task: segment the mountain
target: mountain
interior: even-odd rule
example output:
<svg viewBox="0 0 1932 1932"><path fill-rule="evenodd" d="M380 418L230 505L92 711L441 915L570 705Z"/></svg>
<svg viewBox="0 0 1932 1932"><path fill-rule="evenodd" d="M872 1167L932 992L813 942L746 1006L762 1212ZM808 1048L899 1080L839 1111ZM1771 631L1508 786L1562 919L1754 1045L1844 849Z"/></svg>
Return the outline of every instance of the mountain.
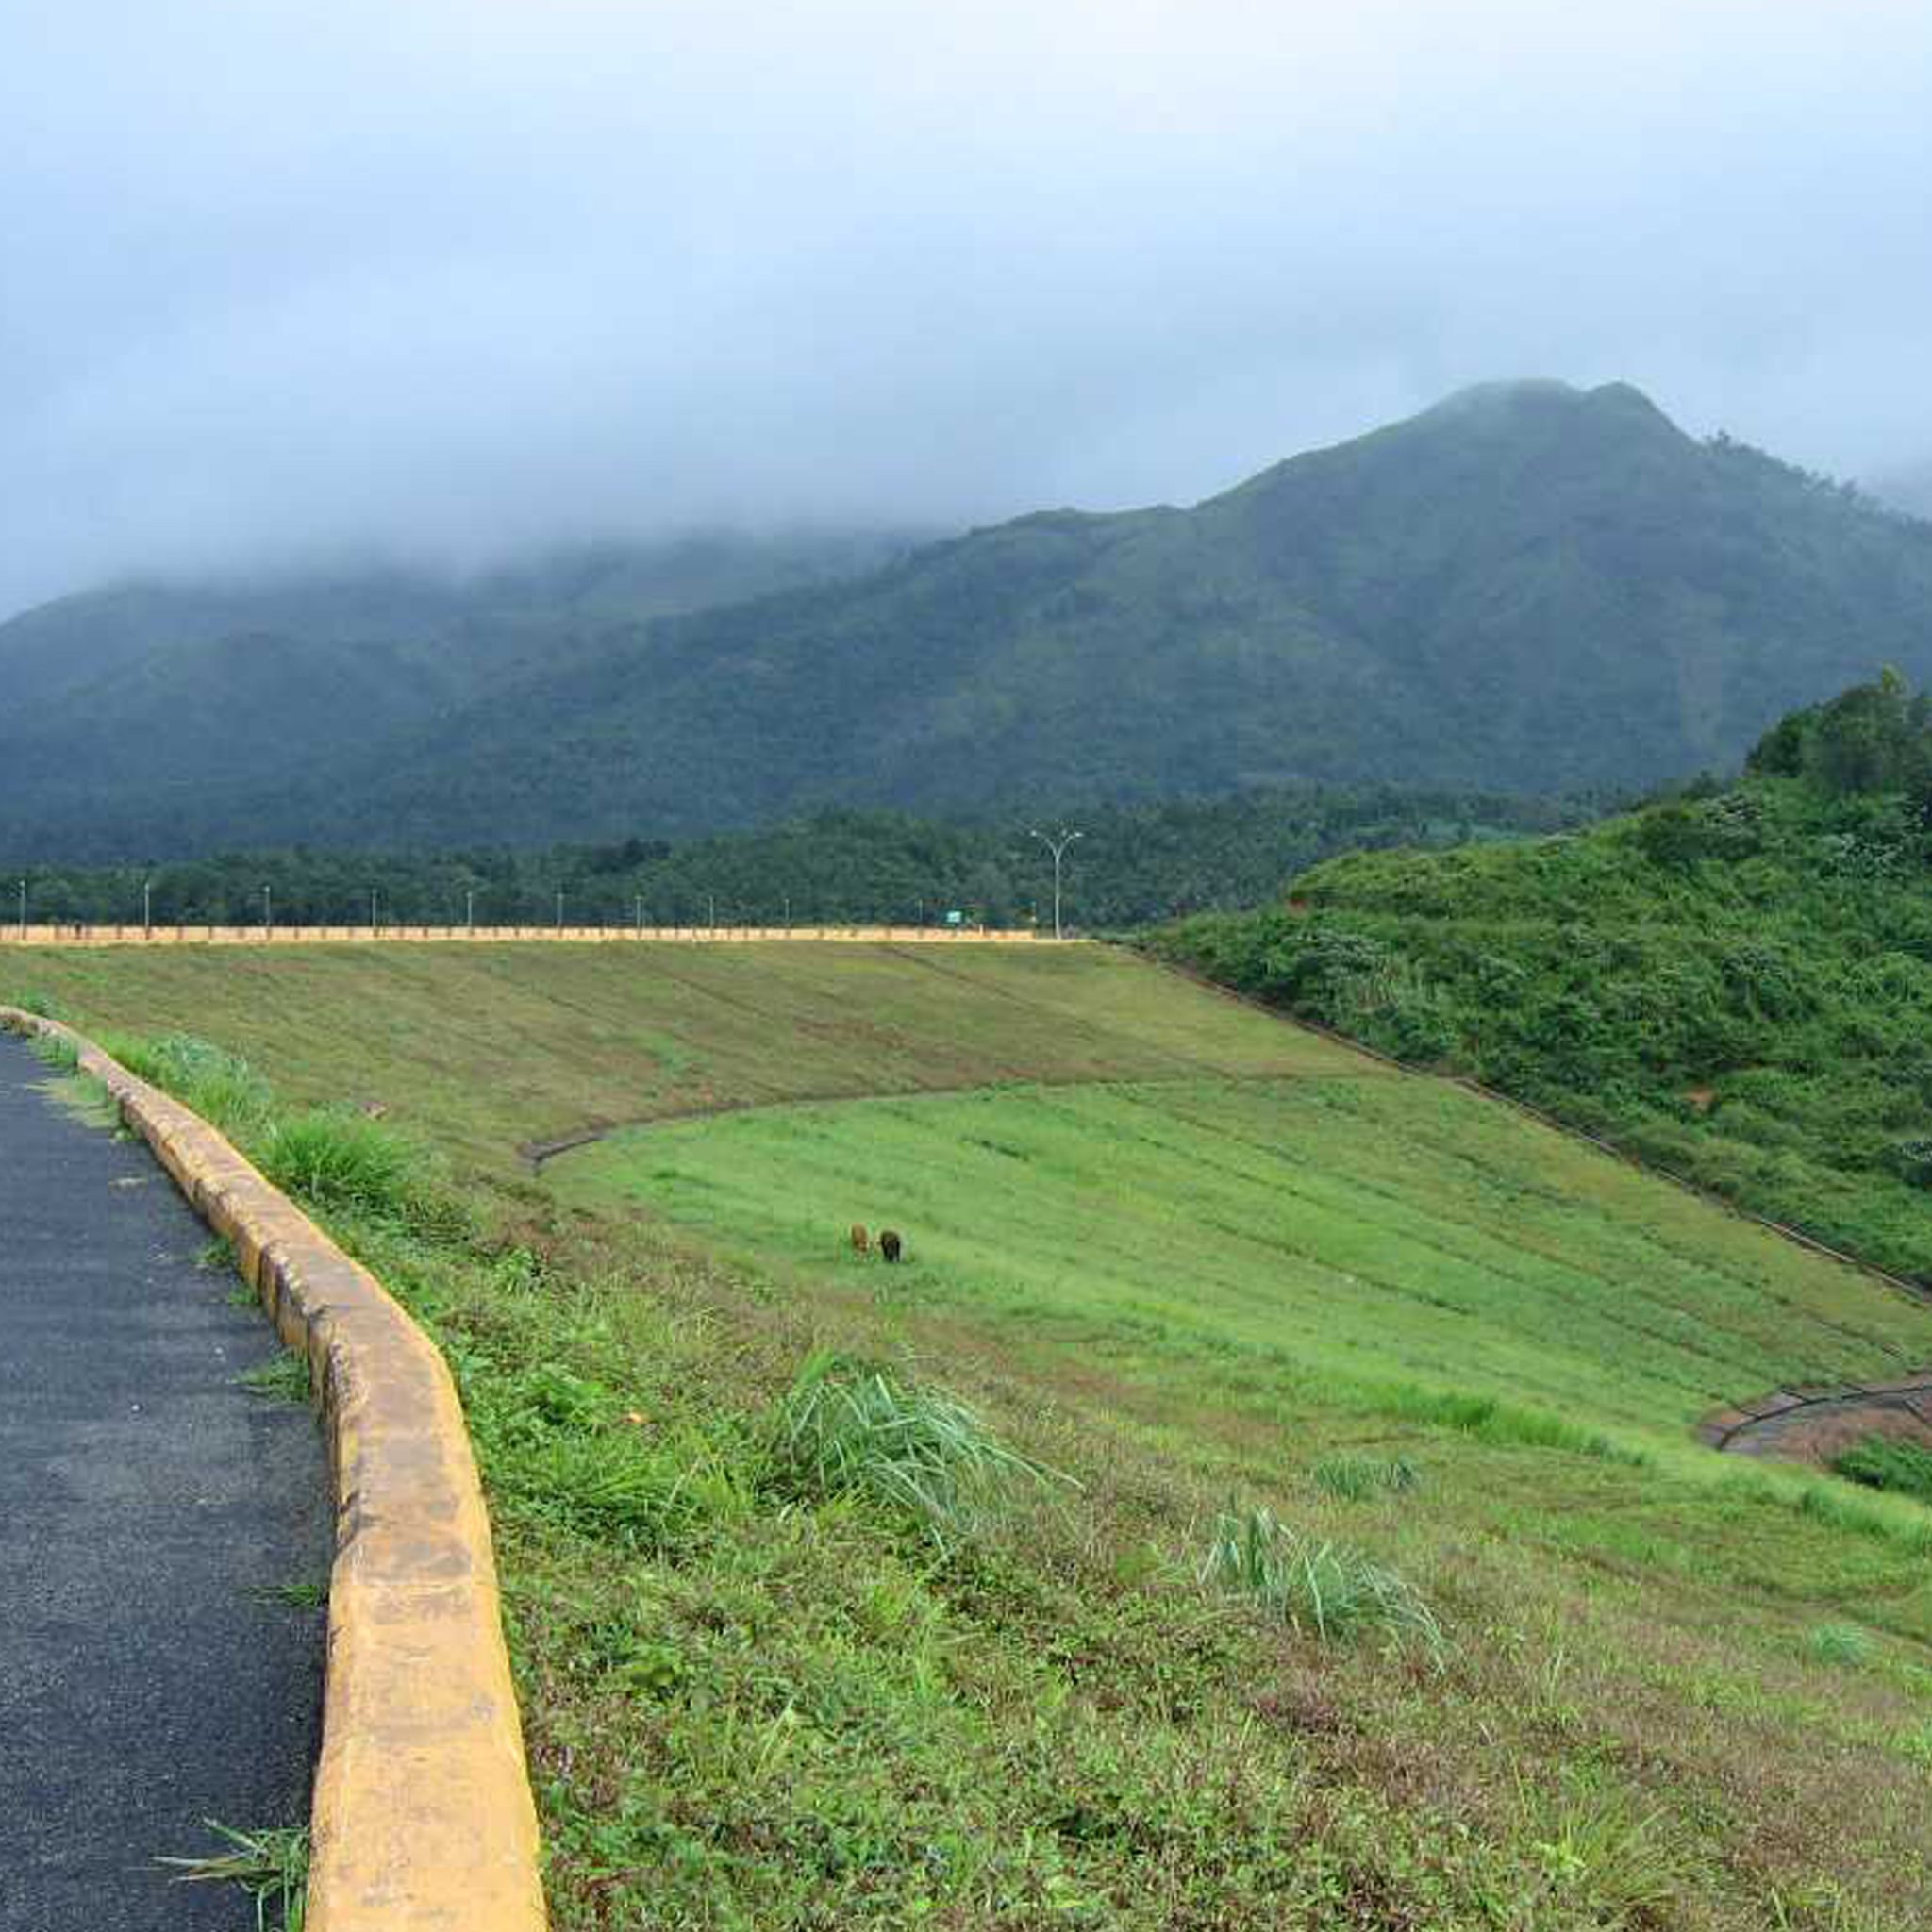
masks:
<svg viewBox="0 0 1932 1932"><path fill-rule="evenodd" d="M342 762L473 704L603 650L652 619L872 571L911 544L904 531L691 536L648 544L590 546L465 581L397 568L233 584L134 582L50 603L0 624L0 846L27 856L125 857L199 849L246 839L258 813L286 799L324 797ZM312 802L279 817L286 826Z"/></svg>
<svg viewBox="0 0 1932 1932"><path fill-rule="evenodd" d="M1872 482L1871 492L1874 497L1910 516L1932 521L1932 463L1924 463L1896 471Z"/></svg>
<svg viewBox="0 0 1932 1932"><path fill-rule="evenodd" d="M271 783L238 751L218 791L200 745L158 774L143 755L120 765L149 701L138 697L105 728L71 701L58 735L35 719L0 741L10 770L0 845L86 840L92 852L146 838L178 850L218 841L489 842L695 833L833 805L887 805L927 811L1229 791L1256 784L1377 782L1539 792L1630 788L1735 758L1774 716L1890 664L1932 675L1932 530L1739 443L1690 439L1634 388L1533 382L1484 386L1366 437L1289 460L1199 506L1101 515L1052 510L917 549L867 575L682 615L585 625L529 604L514 665L432 653L404 716L338 731L367 667L326 659L339 707L308 697L317 725ZM276 732L270 652L229 642L229 654L263 659L246 720L269 742ZM86 788L50 789L67 748L92 745Z"/></svg>

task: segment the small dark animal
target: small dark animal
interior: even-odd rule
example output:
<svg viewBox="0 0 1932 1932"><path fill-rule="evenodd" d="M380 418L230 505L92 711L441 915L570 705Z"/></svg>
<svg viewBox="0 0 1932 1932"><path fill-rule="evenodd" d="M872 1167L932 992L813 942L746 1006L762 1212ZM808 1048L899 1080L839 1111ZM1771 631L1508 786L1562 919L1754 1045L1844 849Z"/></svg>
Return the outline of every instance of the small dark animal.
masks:
<svg viewBox="0 0 1932 1932"><path fill-rule="evenodd" d="M855 1252L862 1256L869 1252L870 1241L867 1227L862 1224L853 1224L850 1230L851 1244Z"/></svg>
<svg viewBox="0 0 1932 1932"><path fill-rule="evenodd" d="M881 1257L887 1263L896 1263L901 1259L902 1242L900 1235L892 1229L883 1229L878 1238L878 1246Z"/></svg>

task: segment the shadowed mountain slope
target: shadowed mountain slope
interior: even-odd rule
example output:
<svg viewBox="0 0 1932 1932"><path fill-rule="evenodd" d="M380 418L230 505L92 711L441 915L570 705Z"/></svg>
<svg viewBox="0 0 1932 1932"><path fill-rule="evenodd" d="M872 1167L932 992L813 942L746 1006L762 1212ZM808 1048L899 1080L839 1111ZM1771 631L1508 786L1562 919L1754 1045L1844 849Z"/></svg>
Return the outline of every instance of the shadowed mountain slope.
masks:
<svg viewBox="0 0 1932 1932"><path fill-rule="evenodd" d="M1932 529L1742 446L1689 438L1635 389L1539 382L1484 386L1373 435L1289 460L1191 509L1037 514L915 551L870 575L686 615L614 625L588 643L573 631L513 675L471 676L469 695L336 749L326 788L285 782L248 799L250 836L375 843L687 833L836 803L947 810L1010 803L1221 792L1257 783L1373 781L1540 791L1635 786L1736 758L1774 716L1890 663L1932 675ZM224 836L200 804L175 825L189 840ZM109 791L92 821L111 832L119 807Z"/></svg>

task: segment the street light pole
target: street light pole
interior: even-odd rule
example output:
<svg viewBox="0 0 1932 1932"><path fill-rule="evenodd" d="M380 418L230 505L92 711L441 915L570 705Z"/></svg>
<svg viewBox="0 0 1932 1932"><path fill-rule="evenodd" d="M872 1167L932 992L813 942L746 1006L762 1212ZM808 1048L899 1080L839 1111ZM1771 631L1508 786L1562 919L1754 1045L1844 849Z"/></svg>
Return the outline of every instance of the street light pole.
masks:
<svg viewBox="0 0 1932 1932"><path fill-rule="evenodd" d="M1062 827L1056 835L1048 835L1029 826L1030 835L1046 846L1052 854L1054 866L1054 936L1057 941L1063 937L1061 916L1061 879L1063 856L1071 845L1084 835L1080 830Z"/></svg>
<svg viewBox="0 0 1932 1932"><path fill-rule="evenodd" d="M26 928L27 885L25 878L22 878L19 883L19 930L21 939L25 941Z"/></svg>
<svg viewBox="0 0 1932 1932"><path fill-rule="evenodd" d="M556 926L560 931L563 924L564 892L560 887L556 893Z"/></svg>
<svg viewBox="0 0 1932 1932"><path fill-rule="evenodd" d="M466 930L475 930L475 893L473 888L466 891Z"/></svg>
<svg viewBox="0 0 1932 1932"><path fill-rule="evenodd" d="M264 883L263 891L263 925L265 933L273 929L271 887Z"/></svg>
<svg viewBox="0 0 1932 1932"><path fill-rule="evenodd" d="M142 891L143 899L143 935L152 935L152 919L151 905L152 884L151 880L144 880Z"/></svg>
<svg viewBox="0 0 1932 1932"><path fill-rule="evenodd" d="M378 929L377 906L377 889L372 888L370 893L370 926L374 937Z"/></svg>

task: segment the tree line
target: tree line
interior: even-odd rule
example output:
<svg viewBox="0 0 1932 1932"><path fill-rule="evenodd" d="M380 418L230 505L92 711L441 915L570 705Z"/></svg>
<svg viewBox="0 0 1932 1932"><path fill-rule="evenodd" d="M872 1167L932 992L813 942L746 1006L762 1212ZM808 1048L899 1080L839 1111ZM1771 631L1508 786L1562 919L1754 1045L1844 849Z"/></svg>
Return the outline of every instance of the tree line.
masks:
<svg viewBox="0 0 1932 1932"><path fill-rule="evenodd" d="M1006 929L1051 924L1052 858L1031 831L1075 824L1083 836L1069 851L1064 876L1067 920L1087 930L1129 930L1198 911L1262 904L1295 872L1344 849L1442 845L1555 830L1589 816L1584 804L1378 787L1275 789L1214 799L1106 808L1065 819L944 821L892 811L828 810L765 828L675 842L641 836L611 843L406 853L293 848L236 852L200 859L83 867L35 864L18 853L0 874L8 914L36 923L205 924L695 925L958 923Z"/></svg>

